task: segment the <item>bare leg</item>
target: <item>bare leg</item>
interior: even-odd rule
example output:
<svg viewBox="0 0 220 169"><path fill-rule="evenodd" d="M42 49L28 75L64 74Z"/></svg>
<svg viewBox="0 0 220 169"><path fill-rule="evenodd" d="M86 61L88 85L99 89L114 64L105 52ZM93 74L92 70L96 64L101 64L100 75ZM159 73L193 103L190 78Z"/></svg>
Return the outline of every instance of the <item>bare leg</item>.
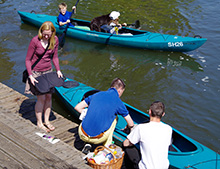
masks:
<svg viewBox="0 0 220 169"><path fill-rule="evenodd" d="M52 94L46 94L45 97L44 112L45 124L51 131L55 129L55 128L51 123L50 125L49 119L51 111L52 103Z"/></svg>
<svg viewBox="0 0 220 169"><path fill-rule="evenodd" d="M37 122L37 126L47 132L49 132L49 130L47 130L47 129L43 124L42 118L43 110L45 102L45 95L38 95L37 97L37 101L35 105L35 111Z"/></svg>
<svg viewBox="0 0 220 169"><path fill-rule="evenodd" d="M45 97L44 112L45 123L48 124L49 122L49 118L51 110L52 103L51 96L52 98L51 94L46 94Z"/></svg>

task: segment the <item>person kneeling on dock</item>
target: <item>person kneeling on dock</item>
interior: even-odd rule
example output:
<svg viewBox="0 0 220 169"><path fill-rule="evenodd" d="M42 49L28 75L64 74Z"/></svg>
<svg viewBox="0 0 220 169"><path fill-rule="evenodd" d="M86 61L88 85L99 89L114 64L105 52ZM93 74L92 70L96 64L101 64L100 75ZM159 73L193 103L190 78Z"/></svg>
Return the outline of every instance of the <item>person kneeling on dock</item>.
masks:
<svg viewBox="0 0 220 169"><path fill-rule="evenodd" d="M93 144L99 144L103 143L104 146L109 146L112 142L113 133L116 126L117 120L117 114L123 116L127 123L127 128L132 128L134 125L133 121L129 114L128 110L120 98L123 93L125 89L125 83L119 78L117 78L112 81L110 88L106 91L102 91L94 94L86 98L75 106L75 109L81 114L84 110L84 109L88 107L88 110L86 115L79 127L78 131L79 133L79 137L85 142Z"/></svg>

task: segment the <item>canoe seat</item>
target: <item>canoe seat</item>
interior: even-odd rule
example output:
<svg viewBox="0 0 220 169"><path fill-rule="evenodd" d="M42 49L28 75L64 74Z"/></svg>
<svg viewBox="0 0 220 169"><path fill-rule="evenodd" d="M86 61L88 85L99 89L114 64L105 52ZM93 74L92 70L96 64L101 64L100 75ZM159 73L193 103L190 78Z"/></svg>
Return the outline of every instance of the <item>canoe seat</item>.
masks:
<svg viewBox="0 0 220 169"><path fill-rule="evenodd" d="M86 26L77 26L73 27L76 28L86 30L90 31L90 28Z"/></svg>
<svg viewBox="0 0 220 169"><path fill-rule="evenodd" d="M96 90L91 90L87 92L83 95L83 97L81 101L88 97L89 96L94 94L100 91L101 90L98 90L94 89Z"/></svg>

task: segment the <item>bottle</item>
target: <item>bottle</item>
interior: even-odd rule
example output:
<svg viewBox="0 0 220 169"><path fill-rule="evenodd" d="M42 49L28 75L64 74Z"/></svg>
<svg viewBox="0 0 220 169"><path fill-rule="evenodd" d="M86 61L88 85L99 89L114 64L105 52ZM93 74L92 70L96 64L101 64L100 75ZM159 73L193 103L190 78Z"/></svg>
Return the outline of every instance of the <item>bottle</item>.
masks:
<svg viewBox="0 0 220 169"><path fill-rule="evenodd" d="M107 157L110 163L112 159L113 161L113 155L110 153L109 152L106 156L106 159Z"/></svg>
<svg viewBox="0 0 220 169"><path fill-rule="evenodd" d="M117 159L122 157L122 150L119 146L118 148L117 146L116 151L117 152L115 156Z"/></svg>
<svg viewBox="0 0 220 169"><path fill-rule="evenodd" d="M114 154L118 153L116 151L116 144L115 146L114 141L111 141L113 142L109 145L109 148L113 153Z"/></svg>

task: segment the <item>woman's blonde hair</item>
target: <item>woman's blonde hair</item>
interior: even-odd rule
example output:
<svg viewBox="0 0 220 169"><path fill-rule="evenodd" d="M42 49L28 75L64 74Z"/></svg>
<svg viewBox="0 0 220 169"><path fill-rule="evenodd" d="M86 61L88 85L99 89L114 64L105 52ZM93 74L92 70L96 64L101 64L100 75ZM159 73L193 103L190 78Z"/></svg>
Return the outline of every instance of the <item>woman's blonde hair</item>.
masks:
<svg viewBox="0 0 220 169"><path fill-rule="evenodd" d="M50 41L50 45L48 49L52 49L53 50L55 46L56 41L55 38L56 30L52 22L51 21L47 21L43 23L40 28L38 32L38 36L40 40L41 39L43 38L42 32L45 30L51 30L52 32L52 34L49 41Z"/></svg>

